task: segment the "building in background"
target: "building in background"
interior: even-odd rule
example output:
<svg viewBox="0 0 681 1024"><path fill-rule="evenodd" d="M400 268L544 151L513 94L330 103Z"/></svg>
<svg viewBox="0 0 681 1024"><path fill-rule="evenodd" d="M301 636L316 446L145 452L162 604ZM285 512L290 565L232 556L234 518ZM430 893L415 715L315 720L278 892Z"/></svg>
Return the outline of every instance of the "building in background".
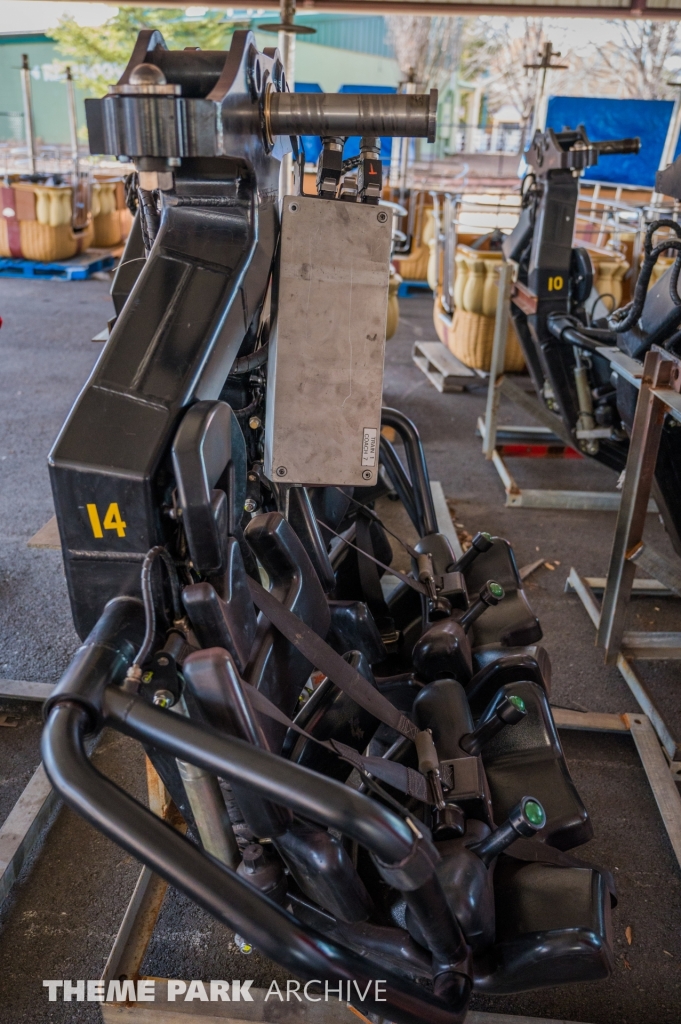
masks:
<svg viewBox="0 0 681 1024"><path fill-rule="evenodd" d="M0 34L0 141L5 142L15 141L23 143L25 136L20 70L22 65L22 54L27 54L32 72L32 88L36 138L46 144L66 144L69 140L69 128L66 85L64 75L64 62L57 50L55 42L44 32L15 34ZM84 123L83 95L79 95L79 119Z"/></svg>
<svg viewBox="0 0 681 1024"><path fill-rule="evenodd" d="M317 86L323 91L336 92L343 87L381 87L393 91L400 81L397 65L388 44L384 17L346 17L342 15L312 14L297 18L300 23L317 29L316 35L299 38L296 44L296 78L302 85ZM69 130L64 67L67 62L57 49L55 41L45 32L0 35L0 142L23 141L24 133L20 74L22 55L27 53L31 67L36 139L43 144L66 144L69 140ZM258 31L258 25L272 21L272 11L252 22L259 48L272 46L277 37ZM84 102L85 94L77 89L79 125L85 127ZM234 20L240 20L245 16L235 9Z"/></svg>

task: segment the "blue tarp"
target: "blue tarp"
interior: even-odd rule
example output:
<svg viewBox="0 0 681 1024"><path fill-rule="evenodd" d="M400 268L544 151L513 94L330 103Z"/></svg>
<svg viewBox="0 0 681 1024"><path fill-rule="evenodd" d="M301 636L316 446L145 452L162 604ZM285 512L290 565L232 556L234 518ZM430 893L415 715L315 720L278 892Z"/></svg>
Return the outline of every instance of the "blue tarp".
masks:
<svg viewBox="0 0 681 1024"><path fill-rule="evenodd" d="M395 87L382 86L344 85L339 88L339 93L378 93L387 94L396 92ZM306 162L316 163L321 149L321 143L318 137L303 137L303 144L306 158ZM359 138L352 137L348 139L344 149L344 158L347 159L359 153ZM314 93L323 91L319 85L314 83L295 82L295 92ZM390 163L392 138L381 138L381 156L383 163Z"/></svg>
<svg viewBox="0 0 681 1024"><path fill-rule="evenodd" d="M625 100L579 97L550 97L548 105L547 126L558 131L566 127L573 128L584 123L589 138L596 141L637 136L641 138L641 149L638 155L601 156L598 164L585 172L584 178L621 184L654 187L656 173L662 153L674 102L665 100ZM674 156L679 154L681 141Z"/></svg>

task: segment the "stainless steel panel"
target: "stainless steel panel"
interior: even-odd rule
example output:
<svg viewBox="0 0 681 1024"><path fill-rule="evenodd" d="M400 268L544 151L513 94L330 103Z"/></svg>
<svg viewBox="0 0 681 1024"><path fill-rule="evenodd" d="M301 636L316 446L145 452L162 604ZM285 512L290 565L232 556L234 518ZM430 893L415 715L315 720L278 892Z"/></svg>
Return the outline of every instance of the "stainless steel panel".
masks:
<svg viewBox="0 0 681 1024"><path fill-rule="evenodd" d="M372 485L377 479L391 235L390 215L380 207L314 198L288 196L283 205L279 277L275 293L276 319L270 342L265 443L265 473L270 479L283 483L319 485Z"/></svg>

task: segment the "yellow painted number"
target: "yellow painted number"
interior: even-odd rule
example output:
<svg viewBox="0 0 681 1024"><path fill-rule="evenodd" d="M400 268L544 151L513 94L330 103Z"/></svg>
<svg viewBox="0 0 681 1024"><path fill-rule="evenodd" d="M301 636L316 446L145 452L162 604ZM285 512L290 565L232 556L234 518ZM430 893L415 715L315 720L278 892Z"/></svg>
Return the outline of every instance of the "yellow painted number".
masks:
<svg viewBox="0 0 681 1024"><path fill-rule="evenodd" d="M118 504L116 503L111 503L108 508L102 522L95 504L89 504L86 506L93 535L97 539L103 539L103 529L110 530L115 530L119 538L125 537L125 532L127 524L122 519Z"/></svg>
<svg viewBox="0 0 681 1024"><path fill-rule="evenodd" d="M548 291L562 291L564 284L564 280L562 276L556 275L548 278Z"/></svg>

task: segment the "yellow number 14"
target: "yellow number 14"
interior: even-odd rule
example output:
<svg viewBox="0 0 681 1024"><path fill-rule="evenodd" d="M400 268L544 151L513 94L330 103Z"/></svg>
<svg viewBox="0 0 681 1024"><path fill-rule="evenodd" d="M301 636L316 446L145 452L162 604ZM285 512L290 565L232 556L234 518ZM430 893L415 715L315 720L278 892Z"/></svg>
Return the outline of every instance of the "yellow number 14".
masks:
<svg viewBox="0 0 681 1024"><path fill-rule="evenodd" d="M119 538L125 537L125 532L127 524L122 520L121 514L117 503L111 503L108 508L102 523L96 505L91 503L86 506L93 534L96 539L103 539L103 529L110 530L115 530Z"/></svg>

